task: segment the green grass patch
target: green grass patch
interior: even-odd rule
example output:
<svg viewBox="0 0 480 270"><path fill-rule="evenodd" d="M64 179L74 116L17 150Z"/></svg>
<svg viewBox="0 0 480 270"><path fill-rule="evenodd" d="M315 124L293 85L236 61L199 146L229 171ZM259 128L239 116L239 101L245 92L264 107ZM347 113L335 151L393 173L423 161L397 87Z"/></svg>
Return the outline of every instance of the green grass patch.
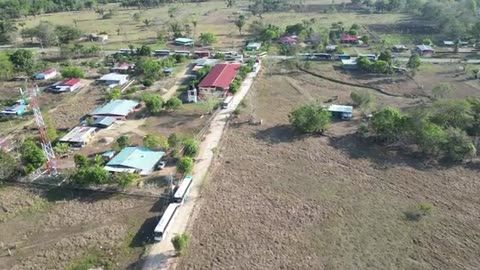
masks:
<svg viewBox="0 0 480 270"><path fill-rule="evenodd" d="M86 254L66 267L66 270L86 270L98 267L102 267L102 269L107 270L114 269L114 262L107 259L107 254L103 251L96 248L88 250Z"/></svg>
<svg viewBox="0 0 480 270"><path fill-rule="evenodd" d="M51 204L46 200L42 198L35 198L31 204L25 207L18 208L16 211L6 213L2 215L0 215L0 223L5 222L13 218L21 216L26 217L46 212L49 208Z"/></svg>

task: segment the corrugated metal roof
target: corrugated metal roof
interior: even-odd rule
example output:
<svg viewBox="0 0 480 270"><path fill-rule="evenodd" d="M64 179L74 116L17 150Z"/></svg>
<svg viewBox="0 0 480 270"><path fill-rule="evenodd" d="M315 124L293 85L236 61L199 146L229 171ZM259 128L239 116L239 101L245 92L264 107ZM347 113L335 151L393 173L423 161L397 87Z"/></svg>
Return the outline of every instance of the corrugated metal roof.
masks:
<svg viewBox="0 0 480 270"><path fill-rule="evenodd" d="M128 75L122 74L113 73L109 73L101 77L99 80L104 81L121 81L126 80L128 79Z"/></svg>
<svg viewBox="0 0 480 270"><path fill-rule="evenodd" d="M174 42L186 43L193 42L193 39L187 38L178 38L174 40L176 41Z"/></svg>
<svg viewBox="0 0 480 270"><path fill-rule="evenodd" d="M113 100L108 103L100 107L93 111L90 115L94 116L97 115L101 115L122 116L127 116L139 103L139 102L132 100Z"/></svg>
<svg viewBox="0 0 480 270"><path fill-rule="evenodd" d="M73 86L80 82L81 82L81 80L76 78L70 78L72 79L68 79L64 80L57 84L57 86Z"/></svg>
<svg viewBox="0 0 480 270"><path fill-rule="evenodd" d="M106 116L108 117L100 117L94 120L93 125L109 126L115 122L116 120L116 118Z"/></svg>
<svg viewBox="0 0 480 270"><path fill-rule="evenodd" d="M327 110L331 112L339 112L352 113L353 111L353 107L351 106L341 105L337 105L333 104L329 106Z"/></svg>
<svg viewBox="0 0 480 270"><path fill-rule="evenodd" d="M199 84L199 87L215 87L228 88L230 84L236 76L238 69L241 65L238 63L233 63L231 64L219 64L215 65L212 69Z"/></svg>
<svg viewBox="0 0 480 270"><path fill-rule="evenodd" d="M95 132L96 128L92 127L77 126L62 138L61 137L60 142L81 143L85 142L85 139L93 133Z"/></svg>
<svg viewBox="0 0 480 270"><path fill-rule="evenodd" d="M359 38L355 35L345 34L340 34L340 40L345 41L357 41L358 39Z"/></svg>
<svg viewBox="0 0 480 270"><path fill-rule="evenodd" d="M147 174L151 172L154 168L158 161L163 157L165 153L161 151L154 151L144 147L126 147L112 159L106 164L105 169L114 168L120 168L133 169L140 170L140 174Z"/></svg>

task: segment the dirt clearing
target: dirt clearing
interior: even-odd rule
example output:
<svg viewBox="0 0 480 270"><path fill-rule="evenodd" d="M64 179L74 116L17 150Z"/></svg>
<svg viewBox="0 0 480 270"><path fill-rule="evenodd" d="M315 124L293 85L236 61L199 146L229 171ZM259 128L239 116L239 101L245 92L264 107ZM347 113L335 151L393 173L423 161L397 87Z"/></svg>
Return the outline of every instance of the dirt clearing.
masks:
<svg viewBox="0 0 480 270"><path fill-rule="evenodd" d="M480 265L480 230L478 226L480 215L478 169L457 166L449 168L426 168L420 161L361 141L353 135L360 120L334 123L326 137L304 137L295 133L288 124L287 114L295 106L309 99L286 82L284 75L268 75L264 74L249 97L251 112L265 121L261 126L231 123L224 139L214 171L204 191L198 217L191 226L192 245L179 265L179 269L478 269ZM347 101L352 88L312 79L316 85L303 87L314 100L336 96L339 104ZM432 215L416 222L407 220L404 214L424 202L433 204ZM389 97L378 95L379 103L407 106L419 100L415 99ZM305 74L294 78L310 80Z"/></svg>

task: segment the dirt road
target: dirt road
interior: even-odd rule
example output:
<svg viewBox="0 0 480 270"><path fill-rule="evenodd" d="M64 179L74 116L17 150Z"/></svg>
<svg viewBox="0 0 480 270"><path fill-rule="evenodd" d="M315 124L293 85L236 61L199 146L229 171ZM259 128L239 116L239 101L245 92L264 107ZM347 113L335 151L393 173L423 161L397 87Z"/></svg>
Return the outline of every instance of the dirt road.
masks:
<svg viewBox="0 0 480 270"><path fill-rule="evenodd" d="M153 246L149 255L146 259L143 268L144 270L163 269L167 269L174 261L174 250L171 241L172 236L185 231L197 201L202 183L206 176L209 168L214 156L214 148L216 148L220 141L226 124L226 120L237 107L250 89L259 70L258 68L256 72L248 74L241 86L238 92L234 97L231 107L222 111L215 117L205 138L200 145L200 151L196 161L193 173L193 177L194 181L189 194L188 200L179 210L172 224L169 232L162 242L157 243Z"/></svg>

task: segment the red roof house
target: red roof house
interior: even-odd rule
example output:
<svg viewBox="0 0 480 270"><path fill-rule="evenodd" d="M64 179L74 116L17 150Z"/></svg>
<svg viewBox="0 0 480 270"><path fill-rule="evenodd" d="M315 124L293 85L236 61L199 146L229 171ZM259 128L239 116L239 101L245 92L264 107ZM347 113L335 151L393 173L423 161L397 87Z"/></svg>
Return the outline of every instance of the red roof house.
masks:
<svg viewBox="0 0 480 270"><path fill-rule="evenodd" d="M224 63L222 64L218 64L214 66L211 70L203 79L199 85L199 90L228 90L232 81L233 81L241 64L237 63Z"/></svg>
<svg viewBox="0 0 480 270"><path fill-rule="evenodd" d="M48 89L53 92L72 92L76 90L82 86L81 79L75 78L70 78L72 79L67 79L56 83L49 87Z"/></svg>
<svg viewBox="0 0 480 270"><path fill-rule="evenodd" d="M293 45L297 43L297 38L294 36L284 36L279 39L279 43L286 45Z"/></svg>
<svg viewBox="0 0 480 270"><path fill-rule="evenodd" d="M358 43L358 37L355 35L345 34L343 33L339 36L341 43Z"/></svg>
<svg viewBox="0 0 480 270"><path fill-rule="evenodd" d="M111 70L112 72L125 73L129 71L134 69L135 68L135 64L131 64L126 62L122 62L114 65L114 66Z"/></svg>
<svg viewBox="0 0 480 270"><path fill-rule="evenodd" d="M37 80L48 80L53 78L57 76L57 70L54 68L48 68L34 75L34 78Z"/></svg>

